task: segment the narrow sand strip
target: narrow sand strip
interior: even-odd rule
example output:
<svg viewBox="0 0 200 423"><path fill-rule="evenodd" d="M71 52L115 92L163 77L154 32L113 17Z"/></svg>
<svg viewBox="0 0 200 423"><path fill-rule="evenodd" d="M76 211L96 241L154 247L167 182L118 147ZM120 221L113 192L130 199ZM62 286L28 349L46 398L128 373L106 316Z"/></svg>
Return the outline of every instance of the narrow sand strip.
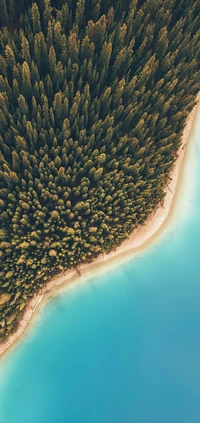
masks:
<svg viewBox="0 0 200 423"><path fill-rule="evenodd" d="M198 96L198 105L196 105L188 116L182 139L182 144L178 152L178 158L172 174L170 175L172 179L169 185L164 201L163 207L159 208L144 226L139 227L135 232L114 251L108 254L102 254L90 264L85 264L79 267L82 276L88 278L97 274L103 269L104 271L109 266L115 267L123 260L131 257L145 249L155 241L168 226L173 217L174 206L178 200L178 196L183 178L184 163L187 158L188 142L192 135L193 124L196 113L199 108L200 94ZM0 356L4 354L12 346L18 341L28 328L36 311L39 311L41 305L48 300L51 294L61 289L72 286L72 283L79 281L82 282L84 278L80 277L76 269L67 271L63 274L55 279L51 280L43 289L41 293L34 297L30 302L20 323L19 327L15 333L11 335L7 341L0 346Z"/></svg>

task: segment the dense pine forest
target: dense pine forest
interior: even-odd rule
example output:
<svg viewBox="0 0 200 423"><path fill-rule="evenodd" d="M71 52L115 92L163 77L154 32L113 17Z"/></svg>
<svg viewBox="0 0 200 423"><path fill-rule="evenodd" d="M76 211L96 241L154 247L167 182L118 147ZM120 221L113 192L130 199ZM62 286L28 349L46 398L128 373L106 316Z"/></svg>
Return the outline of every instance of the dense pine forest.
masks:
<svg viewBox="0 0 200 423"><path fill-rule="evenodd" d="M162 204L172 168L175 163L186 118L193 107L199 87L200 17L200 0L42 0L0 0L0 242L0 342L4 341L10 332L15 330L28 302L52 276L85 262L90 262L102 252L109 252L119 245Z"/></svg>

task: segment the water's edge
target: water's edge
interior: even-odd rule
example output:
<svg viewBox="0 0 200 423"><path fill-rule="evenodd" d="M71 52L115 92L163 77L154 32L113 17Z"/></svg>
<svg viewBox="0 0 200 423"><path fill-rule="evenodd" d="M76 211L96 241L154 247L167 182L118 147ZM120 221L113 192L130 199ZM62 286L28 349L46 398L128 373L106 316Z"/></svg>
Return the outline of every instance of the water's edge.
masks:
<svg viewBox="0 0 200 423"><path fill-rule="evenodd" d="M171 176L171 180L165 198L163 207L158 209L152 218L147 223L132 234L129 239L123 242L123 244L114 251L106 255L100 255L94 262L80 266L79 270L82 274L77 274L77 270L75 269L66 272L62 275L50 281L44 288L41 293L37 295L32 299L27 307L24 315L21 320L19 327L15 333L11 335L7 341L0 345L0 360L28 331L36 316L40 311L42 306L51 298L52 294L56 293L61 290L72 287L78 281L82 282L92 274L92 278L108 268L114 268L122 262L127 260L131 257L145 250L149 247L166 231L175 215L175 210L179 199L185 166L187 161L190 144L197 114L200 107L200 92L197 97L198 102L189 115L187 119L182 139L182 143L178 153L178 158Z"/></svg>

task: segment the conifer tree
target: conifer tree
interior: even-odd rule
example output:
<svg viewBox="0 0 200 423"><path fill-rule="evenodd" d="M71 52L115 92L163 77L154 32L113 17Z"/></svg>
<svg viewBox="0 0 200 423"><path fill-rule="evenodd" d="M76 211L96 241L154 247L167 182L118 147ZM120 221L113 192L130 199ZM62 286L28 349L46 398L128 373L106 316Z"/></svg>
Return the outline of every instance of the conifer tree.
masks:
<svg viewBox="0 0 200 423"><path fill-rule="evenodd" d="M32 10L31 8L31 13L33 29L33 33L35 34L40 32L41 30L40 14L39 9L36 3L33 3Z"/></svg>
<svg viewBox="0 0 200 423"><path fill-rule="evenodd" d="M8 24L9 20L8 12L7 9L6 0L0 0L0 12L1 10L0 17L0 24L3 24L1 25L6 26Z"/></svg>

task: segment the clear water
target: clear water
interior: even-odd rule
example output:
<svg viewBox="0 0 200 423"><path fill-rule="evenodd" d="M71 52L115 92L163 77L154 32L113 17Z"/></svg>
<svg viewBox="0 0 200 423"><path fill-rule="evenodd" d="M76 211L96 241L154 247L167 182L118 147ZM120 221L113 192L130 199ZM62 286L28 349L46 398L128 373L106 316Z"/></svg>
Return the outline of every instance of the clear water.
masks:
<svg viewBox="0 0 200 423"><path fill-rule="evenodd" d="M0 361L0 423L7 423L164 423L199 423L200 419L200 221L199 217L200 203L200 107L194 128L190 151L190 156L184 176L185 180L184 188L177 206L176 217L164 235L149 249L111 271L104 273L85 284L80 285L66 293L58 296L44 307L26 337Z"/></svg>

